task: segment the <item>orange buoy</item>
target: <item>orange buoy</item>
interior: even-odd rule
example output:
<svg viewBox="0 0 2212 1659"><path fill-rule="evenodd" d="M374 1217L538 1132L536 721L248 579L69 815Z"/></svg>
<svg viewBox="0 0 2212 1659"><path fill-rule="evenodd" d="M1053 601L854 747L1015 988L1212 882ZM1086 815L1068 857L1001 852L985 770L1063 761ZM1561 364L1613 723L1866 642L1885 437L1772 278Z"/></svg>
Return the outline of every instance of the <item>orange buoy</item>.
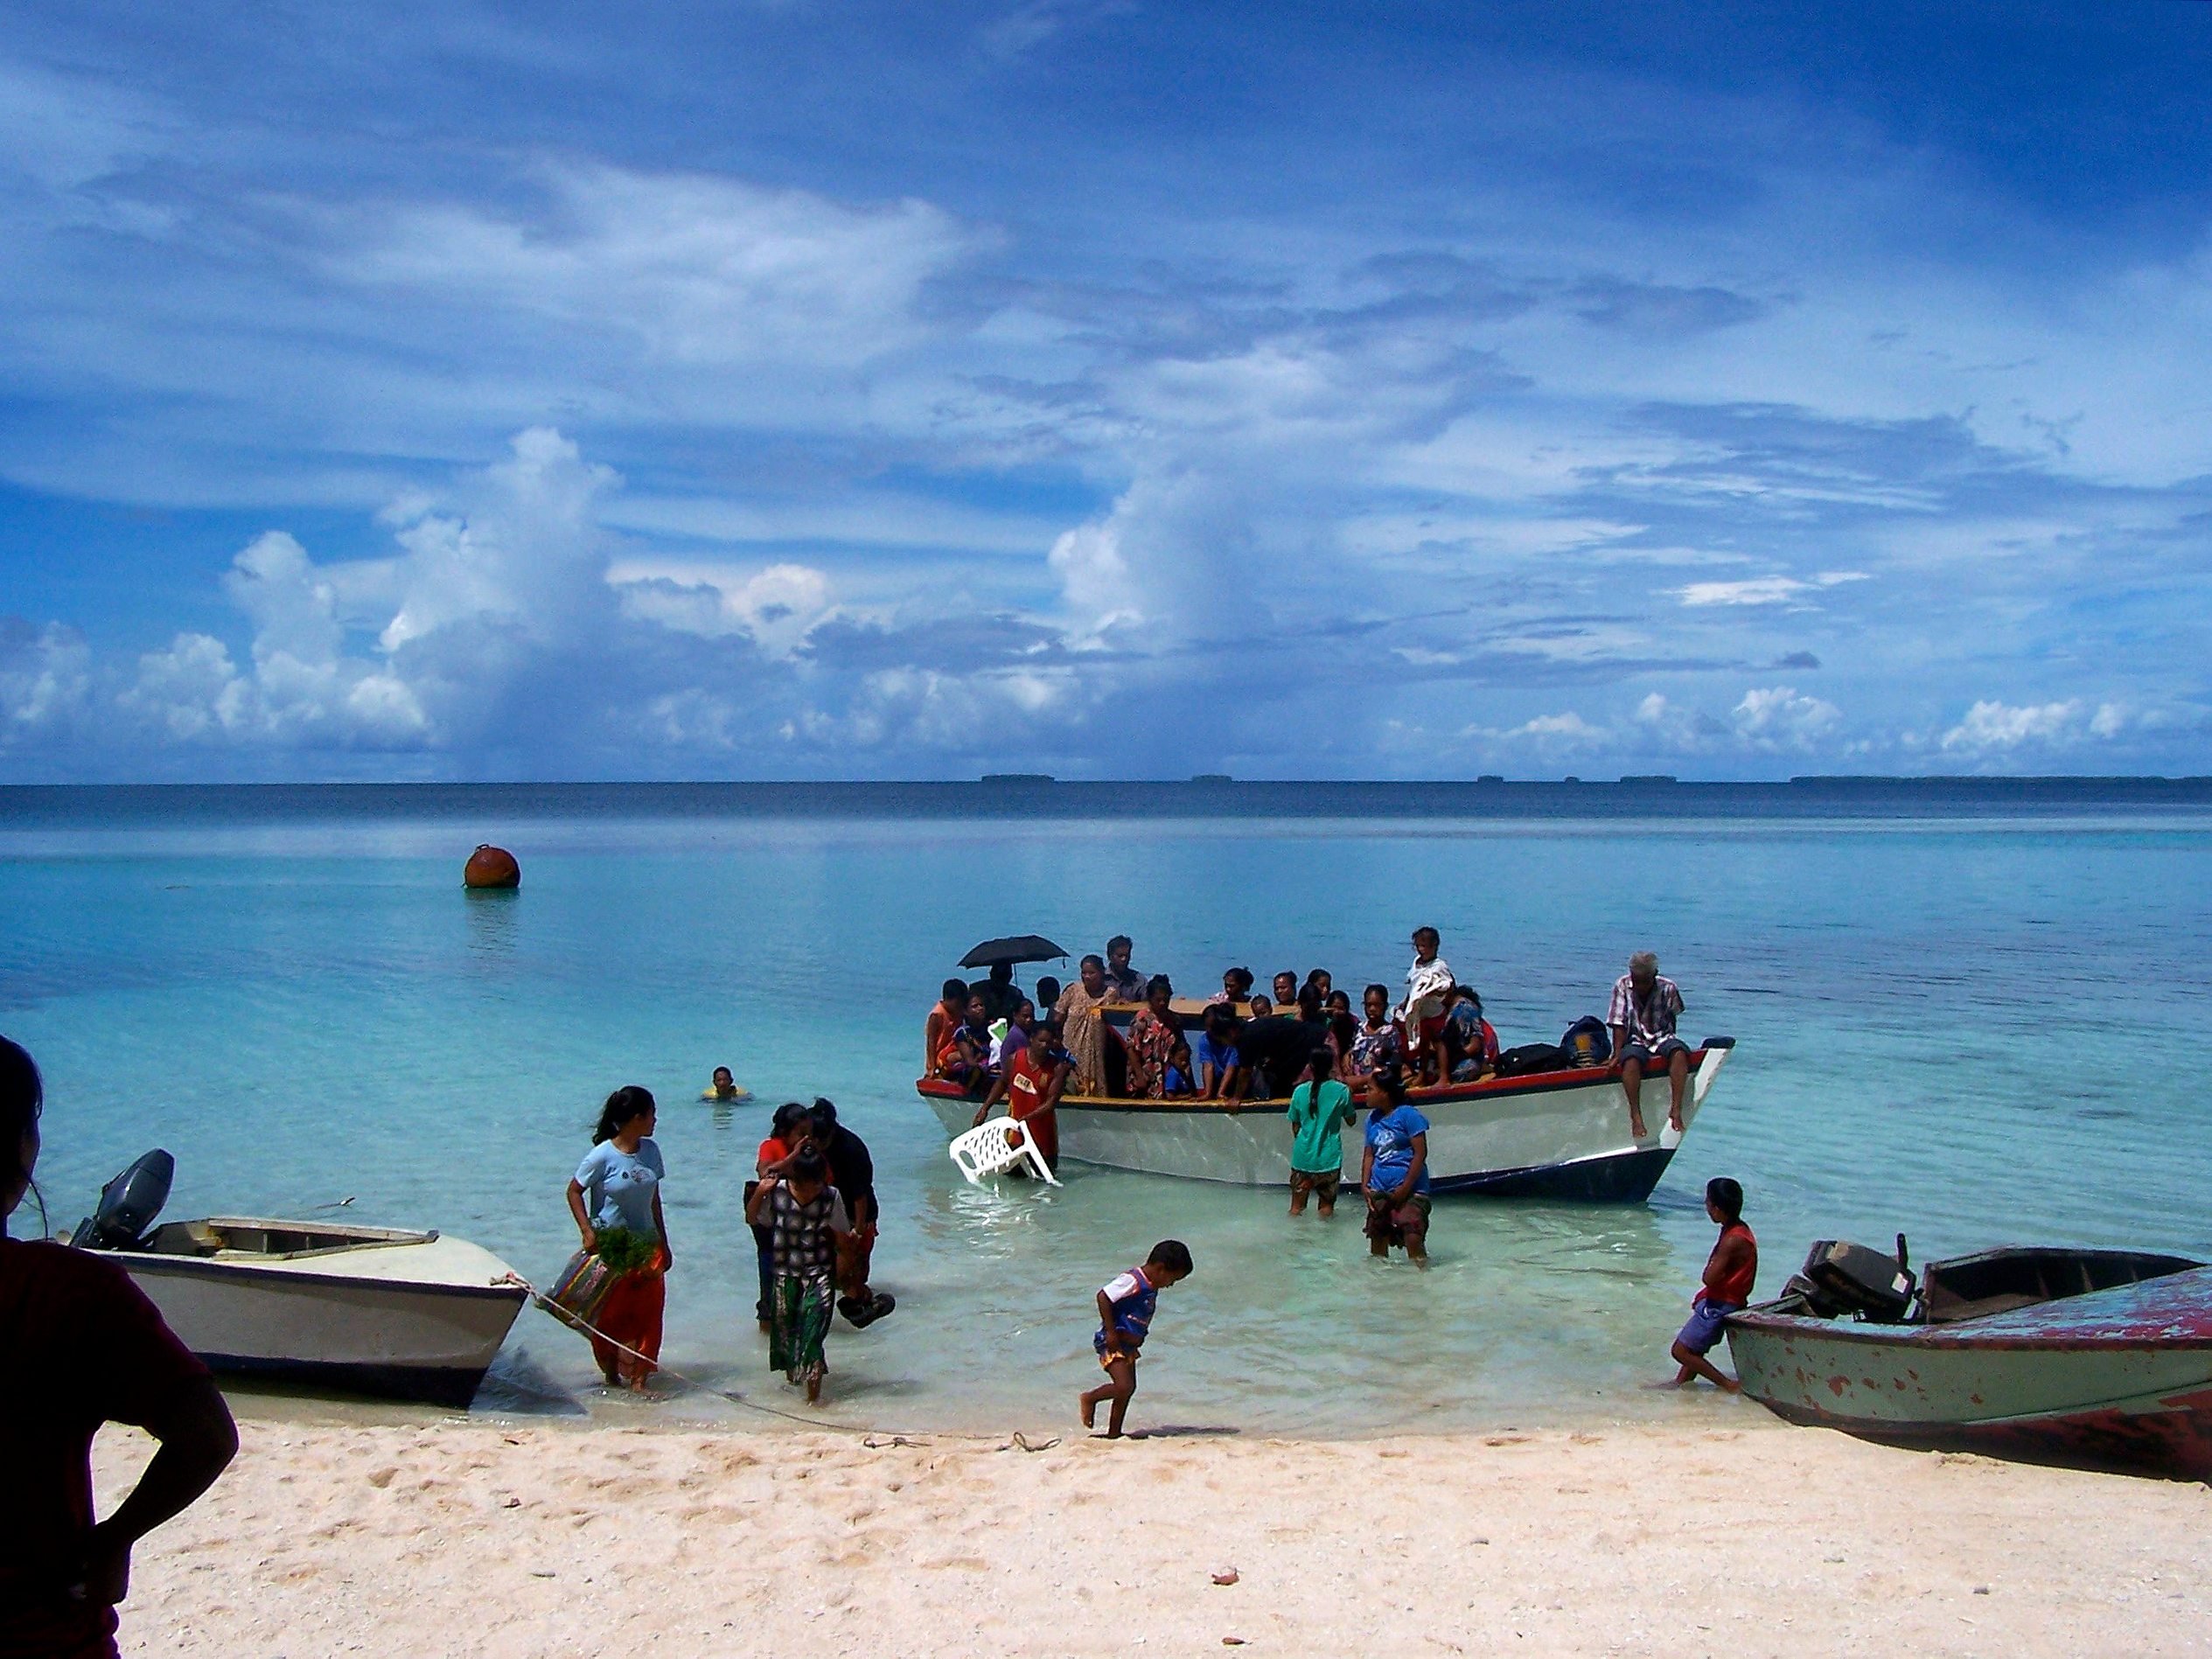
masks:
<svg viewBox="0 0 2212 1659"><path fill-rule="evenodd" d="M513 855L503 848L484 844L478 847L464 866L464 887L473 889L519 889L520 878L519 864Z"/></svg>

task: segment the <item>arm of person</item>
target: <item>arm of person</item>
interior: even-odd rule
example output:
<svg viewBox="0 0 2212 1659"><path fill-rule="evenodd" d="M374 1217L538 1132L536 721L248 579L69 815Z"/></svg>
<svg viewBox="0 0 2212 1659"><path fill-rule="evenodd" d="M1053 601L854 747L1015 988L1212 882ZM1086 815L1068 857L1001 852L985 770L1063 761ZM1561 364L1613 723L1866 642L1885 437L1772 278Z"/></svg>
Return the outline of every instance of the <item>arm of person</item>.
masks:
<svg viewBox="0 0 2212 1659"><path fill-rule="evenodd" d="M667 1266L673 1265L673 1251L670 1245L663 1213L661 1195L656 1185L652 1202L652 1213L656 1231L659 1238L664 1272Z"/></svg>
<svg viewBox="0 0 2212 1659"><path fill-rule="evenodd" d="M764 1169L762 1177L752 1195L746 1204L746 1218L749 1225L758 1226L766 1224L766 1214L769 1195L773 1188L781 1183L781 1176L768 1175Z"/></svg>
<svg viewBox="0 0 2212 1659"><path fill-rule="evenodd" d="M1105 1334L1106 1352L1112 1356L1126 1353L1121 1334L1115 1321L1113 1303L1102 1288L1096 1297L1101 1328Z"/></svg>
<svg viewBox="0 0 2212 1659"><path fill-rule="evenodd" d="M596 1231L585 1210L583 1188L573 1177L567 1186L566 1198L573 1217L578 1228L583 1249L587 1251L594 1250L597 1242Z"/></svg>
<svg viewBox="0 0 2212 1659"><path fill-rule="evenodd" d="M1418 1181L1426 1166L1426 1131L1414 1135L1412 1140L1413 1154L1405 1180L1392 1195L1392 1205L1404 1203L1413 1194Z"/></svg>
<svg viewBox="0 0 2212 1659"><path fill-rule="evenodd" d="M107 1607L121 1603L128 1593L130 1550L136 1541L197 1501L229 1463L239 1447L235 1424L213 1381L202 1376L179 1384L160 1411L143 1425L160 1444L135 1488L108 1519L94 1526L87 1536L73 1590L88 1602Z"/></svg>
<svg viewBox="0 0 2212 1659"><path fill-rule="evenodd" d="M1617 1063L1628 1040L1627 1027L1615 1023L1609 1026L1613 1046L1613 1057Z"/></svg>
<svg viewBox="0 0 2212 1659"><path fill-rule="evenodd" d="M1710 1256L1703 1274L1703 1286L1709 1292L1741 1266L1748 1256L1752 1247L1740 1234L1731 1234L1720 1241Z"/></svg>
<svg viewBox="0 0 2212 1659"><path fill-rule="evenodd" d="M1363 1194L1371 1195L1374 1159L1374 1148L1371 1142L1364 1147L1359 1185Z"/></svg>

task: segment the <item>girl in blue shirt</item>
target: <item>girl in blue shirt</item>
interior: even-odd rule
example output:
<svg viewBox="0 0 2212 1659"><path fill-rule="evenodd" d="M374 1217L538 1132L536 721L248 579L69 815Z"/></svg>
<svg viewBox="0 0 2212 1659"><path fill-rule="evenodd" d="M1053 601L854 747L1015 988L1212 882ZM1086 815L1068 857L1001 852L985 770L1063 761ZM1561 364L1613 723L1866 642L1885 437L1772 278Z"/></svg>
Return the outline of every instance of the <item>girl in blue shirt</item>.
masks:
<svg viewBox="0 0 2212 1659"><path fill-rule="evenodd" d="M1427 1268L1426 1237L1430 1212L1427 1151L1427 1119L1407 1101L1403 1073L1394 1060L1379 1064L1366 1081L1366 1100L1368 1106L1361 1186L1368 1206L1365 1227L1372 1257L1385 1258L1393 1246L1402 1247L1419 1268Z"/></svg>

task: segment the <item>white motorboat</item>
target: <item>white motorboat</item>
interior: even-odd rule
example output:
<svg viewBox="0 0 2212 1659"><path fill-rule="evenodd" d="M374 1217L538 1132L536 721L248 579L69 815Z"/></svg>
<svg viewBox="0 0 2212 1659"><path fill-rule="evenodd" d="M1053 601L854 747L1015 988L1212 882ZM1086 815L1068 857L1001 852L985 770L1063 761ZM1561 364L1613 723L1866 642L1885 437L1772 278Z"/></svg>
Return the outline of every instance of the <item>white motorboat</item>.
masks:
<svg viewBox="0 0 2212 1659"><path fill-rule="evenodd" d="M1428 1167L1435 1192L1642 1202L1650 1196L1735 1045L1733 1037L1715 1036L1692 1050L1681 1132L1668 1124L1669 1082L1664 1073L1644 1078L1639 1094L1647 1134L1632 1139L1617 1065L1571 1069L1411 1090L1408 1098L1429 1119ZM1291 1139L1285 1102L1070 1097L1057 1108L1061 1159L1107 1168L1253 1186L1287 1185ZM956 1084L925 1078L916 1085L951 1135L968 1129L977 1105ZM1355 1130L1345 1134L1344 1179L1357 1182L1364 1144Z"/></svg>
<svg viewBox="0 0 2212 1659"><path fill-rule="evenodd" d="M213 1370L396 1398L466 1405L527 1300L506 1263L476 1244L437 1233L320 1222L218 1216L147 1226L167 1193L171 1165L167 1154L154 1154L109 1184L96 1216L77 1230L77 1242L110 1256L152 1300L173 1332Z"/></svg>

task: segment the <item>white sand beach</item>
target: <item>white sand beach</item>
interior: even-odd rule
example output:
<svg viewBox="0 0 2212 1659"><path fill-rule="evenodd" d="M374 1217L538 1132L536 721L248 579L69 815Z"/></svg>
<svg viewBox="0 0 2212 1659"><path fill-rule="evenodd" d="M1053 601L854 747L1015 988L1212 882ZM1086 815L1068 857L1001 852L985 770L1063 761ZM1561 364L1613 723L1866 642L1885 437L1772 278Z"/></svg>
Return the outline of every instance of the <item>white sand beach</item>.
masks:
<svg viewBox="0 0 2212 1659"><path fill-rule="evenodd" d="M1045 1449L949 1439L871 1446L851 1435L443 1423L408 1427L246 1422L241 1458L207 1499L141 1546L122 1633L125 1654L299 1659L355 1652L417 1656L1035 1655L1264 1653L2171 1654L2212 1652L2212 1488L1885 1449L1776 1423L1750 1407L1714 1400L1712 1427L1624 1427L1318 1442L1175 1435L1108 1445L1073 1432ZM110 1432L97 1458L104 1501L139 1464L149 1442Z"/></svg>

